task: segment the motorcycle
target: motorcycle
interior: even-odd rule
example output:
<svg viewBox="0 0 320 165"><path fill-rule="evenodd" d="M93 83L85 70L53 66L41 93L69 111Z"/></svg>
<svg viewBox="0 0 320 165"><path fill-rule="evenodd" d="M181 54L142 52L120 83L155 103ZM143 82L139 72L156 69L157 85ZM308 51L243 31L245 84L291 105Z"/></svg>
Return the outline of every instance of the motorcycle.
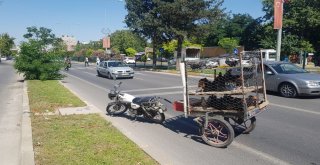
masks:
<svg viewBox="0 0 320 165"><path fill-rule="evenodd" d="M67 62L65 65L65 71L66 71L70 70L68 69L71 68L71 62Z"/></svg>
<svg viewBox="0 0 320 165"><path fill-rule="evenodd" d="M128 110L129 114L135 118L136 120L137 116L142 116L145 118L152 120L153 122L161 124L165 119L165 117L164 112L168 109L159 101L162 99L170 103L170 101L166 99L154 96L136 97L126 93L123 93L120 91L118 89L122 83L122 82L119 83L113 86L115 88L108 93L108 98L113 101L111 102L107 105L106 110L109 115L120 115L124 113Z"/></svg>

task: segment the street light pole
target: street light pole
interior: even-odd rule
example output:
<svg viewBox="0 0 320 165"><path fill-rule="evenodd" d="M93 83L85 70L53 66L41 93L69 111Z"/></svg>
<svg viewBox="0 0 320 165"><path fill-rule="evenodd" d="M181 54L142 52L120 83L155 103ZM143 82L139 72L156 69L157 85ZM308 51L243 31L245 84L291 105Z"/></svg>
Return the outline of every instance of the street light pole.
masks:
<svg viewBox="0 0 320 165"><path fill-rule="evenodd" d="M278 28L277 41L276 56L276 61L280 61L280 55L281 49L282 35L282 28L280 28L279 30Z"/></svg>
<svg viewBox="0 0 320 165"><path fill-rule="evenodd" d="M284 1L282 0L275 0L274 5L275 5L275 9L274 9L277 14L275 13L274 17L276 17L274 18L278 20L277 21L279 21L277 25L278 32L277 36L277 40L276 57L276 61L280 61L281 46L282 32L282 28L283 12L283 5ZM279 18L275 18L277 17L281 17ZM276 20L274 21L276 22Z"/></svg>

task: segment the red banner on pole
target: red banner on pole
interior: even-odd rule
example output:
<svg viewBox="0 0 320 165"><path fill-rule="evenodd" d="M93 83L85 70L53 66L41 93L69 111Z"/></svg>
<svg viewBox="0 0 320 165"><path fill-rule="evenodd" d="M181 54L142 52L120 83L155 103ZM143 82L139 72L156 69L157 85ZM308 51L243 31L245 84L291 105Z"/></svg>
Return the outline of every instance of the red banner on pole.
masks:
<svg viewBox="0 0 320 165"><path fill-rule="evenodd" d="M283 10L283 0L274 0L274 29L280 29L282 28L282 24Z"/></svg>
<svg viewBox="0 0 320 165"><path fill-rule="evenodd" d="M104 37L103 40L103 48L110 48L110 43L111 45L110 41L110 37Z"/></svg>

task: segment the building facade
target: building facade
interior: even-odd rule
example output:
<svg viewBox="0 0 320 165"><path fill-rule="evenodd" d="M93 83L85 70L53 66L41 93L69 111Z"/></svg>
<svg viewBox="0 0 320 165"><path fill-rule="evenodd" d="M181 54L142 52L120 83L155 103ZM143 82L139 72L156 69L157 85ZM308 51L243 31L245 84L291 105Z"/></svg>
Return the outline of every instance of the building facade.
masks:
<svg viewBox="0 0 320 165"><path fill-rule="evenodd" d="M62 38L63 42L67 45L67 51L74 51L75 47L76 46L78 41L77 41L75 37L66 35L62 35L61 40Z"/></svg>

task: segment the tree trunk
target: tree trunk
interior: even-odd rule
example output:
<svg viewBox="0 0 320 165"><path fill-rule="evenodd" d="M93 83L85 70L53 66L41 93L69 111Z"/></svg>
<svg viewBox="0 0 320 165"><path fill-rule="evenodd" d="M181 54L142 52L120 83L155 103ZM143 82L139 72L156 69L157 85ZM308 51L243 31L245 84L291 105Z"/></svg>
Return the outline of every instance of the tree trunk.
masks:
<svg viewBox="0 0 320 165"><path fill-rule="evenodd" d="M156 46L155 39L153 39L152 43L153 41L153 68L157 67L156 66Z"/></svg>

